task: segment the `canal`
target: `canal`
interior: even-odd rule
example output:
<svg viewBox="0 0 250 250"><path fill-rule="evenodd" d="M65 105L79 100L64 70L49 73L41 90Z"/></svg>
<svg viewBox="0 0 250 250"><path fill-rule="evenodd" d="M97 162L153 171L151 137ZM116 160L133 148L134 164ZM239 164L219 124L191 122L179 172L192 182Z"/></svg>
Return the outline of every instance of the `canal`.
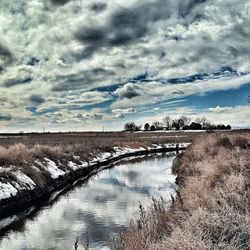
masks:
<svg viewBox="0 0 250 250"><path fill-rule="evenodd" d="M151 206L153 197L157 198L161 197L166 201L171 199L170 194L174 193L175 187L175 177L171 172L172 161L177 156L173 154L157 154L123 160L111 167L103 170L93 176L87 180L83 180L73 187L66 191L65 190L60 194L55 194L51 200L35 206L24 212L18 215L11 216L0 221L0 250L73 250L76 239L78 237L80 245L87 241L90 242L91 249L109 249L107 241L108 236L112 236L127 226L132 218L137 218L139 214L139 202L145 207ZM83 246L79 246L78 250L84 249Z"/></svg>

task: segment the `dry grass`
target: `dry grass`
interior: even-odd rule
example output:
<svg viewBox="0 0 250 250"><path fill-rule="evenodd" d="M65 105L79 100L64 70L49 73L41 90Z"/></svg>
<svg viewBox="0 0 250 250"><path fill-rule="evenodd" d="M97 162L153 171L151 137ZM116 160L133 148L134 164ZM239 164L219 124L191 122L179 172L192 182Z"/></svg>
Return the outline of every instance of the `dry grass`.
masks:
<svg viewBox="0 0 250 250"><path fill-rule="evenodd" d="M19 170L25 174L33 180L37 186L42 187L51 177L49 172L45 171L44 168L37 164L36 160L40 160L40 162L43 162L45 157L58 163L58 167L65 171L68 167L68 161L72 161L76 163L80 163L80 160L84 161L88 161L101 152L110 152L114 149L107 145L104 147L96 146L95 148L91 147L85 147L85 145L79 144L67 144L59 146L43 145L35 145L32 147L28 147L23 144L15 144L8 147L0 147L0 166L2 169L0 173L0 181L5 183L6 182L18 182L15 173ZM73 156L79 156L77 158Z"/></svg>
<svg viewBox="0 0 250 250"><path fill-rule="evenodd" d="M155 143L155 139L142 140L138 140L138 136L132 137L117 133L116 132L117 138L112 133L104 134L107 138L102 138L96 137L97 134L91 134L91 139L88 133L86 139L84 136L73 140L74 135L65 135L65 139L62 135L51 134L51 137L60 142L55 144L51 143L47 144L30 144L35 143L36 139L40 142L44 140L40 138L42 136L46 138L45 135L31 135L19 138L23 143L11 144L3 144L6 146L0 146L0 168L1 166L0 179L1 182L17 182L15 173L19 170L31 178L35 182L37 186L42 187L51 178L48 172L35 161L38 160L43 163L45 157L57 163L58 167L65 171L67 170L72 171L67 162L72 161L78 164L82 161L90 161L99 154L105 152L114 152L114 147L129 147L133 148L146 147ZM15 138L16 137L8 139L12 143ZM51 140L50 135L46 135L48 140ZM125 136L121 139L122 135Z"/></svg>
<svg viewBox="0 0 250 250"><path fill-rule="evenodd" d="M32 134L17 136L0 137L0 166L5 166L14 165L23 166L34 162L34 159L42 159L46 157L54 161L66 159L73 159L73 155L80 156L82 160L88 160L92 158L92 156L100 152L111 152L115 146L118 147L129 147L136 148L149 146L155 143L160 144L168 143L187 142L192 141L193 135L189 133L179 136L180 133L141 133L125 133L117 132L111 133L95 133L47 134Z"/></svg>
<svg viewBox="0 0 250 250"><path fill-rule="evenodd" d="M167 204L161 201L154 201L154 205L147 212L142 209L140 220L132 222L130 227L120 234L119 237L112 241L112 248L117 249L137 250L144 249L159 249L157 250L174 249L178 250L185 249L215 249L250 249L250 170L249 137L209 135L210 136L199 137L178 160L174 167L174 171L178 176L179 189L176 198L171 203Z"/></svg>

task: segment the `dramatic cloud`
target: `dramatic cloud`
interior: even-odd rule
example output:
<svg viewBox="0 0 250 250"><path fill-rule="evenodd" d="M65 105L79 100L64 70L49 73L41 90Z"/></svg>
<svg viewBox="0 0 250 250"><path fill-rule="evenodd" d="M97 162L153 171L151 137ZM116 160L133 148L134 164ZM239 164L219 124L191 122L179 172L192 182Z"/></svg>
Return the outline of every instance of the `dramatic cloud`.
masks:
<svg viewBox="0 0 250 250"><path fill-rule="evenodd" d="M146 35L149 30L149 24L153 22L170 18L171 14L171 10L168 5L169 1L157 0L159 1L152 2L146 1L146 3L139 4L129 8L120 8L113 13L105 25L89 26L84 26L80 27L75 34L76 39L83 43L83 44L87 46L82 52L80 56L83 58L89 57L98 50L104 47L116 47L123 46L139 42L139 39Z"/></svg>
<svg viewBox="0 0 250 250"><path fill-rule="evenodd" d="M247 106L246 98L250 93L250 45L250 3L246 0L235 1L231 0L218 1L214 0L126 0L91 0L87 1L77 0L21 0L17 1L0 1L0 108L2 116L12 119L1 119L1 129L18 129L22 126L34 128L42 123L55 124L63 124L63 129L70 125L70 119L80 122L94 120L97 128L103 124L117 128L122 126L118 118L123 118L123 123L127 119L150 115L157 109L159 115L162 108L169 103L177 101L183 110L191 105L199 113L206 109L219 107L217 113L226 114L221 112L220 108L230 107L229 99L233 108ZM220 91L227 96L223 102L217 95ZM125 110L133 107L138 112L114 111L115 110ZM214 93L214 103L207 97ZM217 110L209 110L208 115L212 116ZM201 106L201 96L204 101Z"/></svg>

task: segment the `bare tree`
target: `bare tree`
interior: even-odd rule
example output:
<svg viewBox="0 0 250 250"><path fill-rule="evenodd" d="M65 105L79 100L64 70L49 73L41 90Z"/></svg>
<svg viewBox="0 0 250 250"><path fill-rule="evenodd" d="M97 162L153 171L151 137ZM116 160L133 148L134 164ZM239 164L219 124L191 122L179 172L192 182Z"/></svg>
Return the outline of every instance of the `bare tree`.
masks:
<svg viewBox="0 0 250 250"><path fill-rule="evenodd" d="M152 124L155 128L156 130L160 130L158 129L162 128L162 123L158 121L154 121L156 122L152 122L154 123Z"/></svg>
<svg viewBox="0 0 250 250"><path fill-rule="evenodd" d="M200 117L202 118L197 118L196 121L197 122L201 124L203 129L209 129L211 127L211 123L208 121L206 117Z"/></svg>
<svg viewBox="0 0 250 250"><path fill-rule="evenodd" d="M170 129L172 124L172 119L168 116L167 116L163 118L163 124L167 127L165 128Z"/></svg>
<svg viewBox="0 0 250 250"><path fill-rule="evenodd" d="M181 116L179 119L180 127L183 128L185 126L189 125L191 121L191 119L190 118L185 116Z"/></svg>
<svg viewBox="0 0 250 250"><path fill-rule="evenodd" d="M183 127L189 125L189 124L191 120L191 119L185 116L181 116L180 118L176 119L173 120L173 122L172 127L176 129L177 130L183 129Z"/></svg>
<svg viewBox="0 0 250 250"><path fill-rule="evenodd" d="M127 131L135 131L136 129L136 124L133 122L129 122L124 125L124 130Z"/></svg>

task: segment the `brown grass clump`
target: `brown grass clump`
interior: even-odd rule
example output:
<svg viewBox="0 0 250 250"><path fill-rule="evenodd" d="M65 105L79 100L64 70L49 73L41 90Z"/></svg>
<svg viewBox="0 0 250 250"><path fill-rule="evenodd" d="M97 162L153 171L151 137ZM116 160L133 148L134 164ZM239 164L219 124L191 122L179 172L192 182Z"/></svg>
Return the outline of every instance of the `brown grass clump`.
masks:
<svg viewBox="0 0 250 250"><path fill-rule="evenodd" d="M8 165L13 165L22 163L27 162L31 160L31 155L28 149L25 145L21 144L14 144L16 145L12 145L9 147L8 148L0 146L0 164L1 166Z"/></svg>
<svg viewBox="0 0 250 250"><path fill-rule="evenodd" d="M208 136L198 137L185 153L181 155L174 166L173 170L178 176L179 188L175 199L172 198L172 203L166 204L161 201L155 201L153 206L147 211L142 210L143 214L138 221L132 222L130 227L120 234L117 238L112 241L112 247L115 249L140 250L155 249L159 250L172 249L180 250L189 249L199 250L212 249L250 249L250 157L249 138L245 138L237 136L228 136L210 135Z"/></svg>

